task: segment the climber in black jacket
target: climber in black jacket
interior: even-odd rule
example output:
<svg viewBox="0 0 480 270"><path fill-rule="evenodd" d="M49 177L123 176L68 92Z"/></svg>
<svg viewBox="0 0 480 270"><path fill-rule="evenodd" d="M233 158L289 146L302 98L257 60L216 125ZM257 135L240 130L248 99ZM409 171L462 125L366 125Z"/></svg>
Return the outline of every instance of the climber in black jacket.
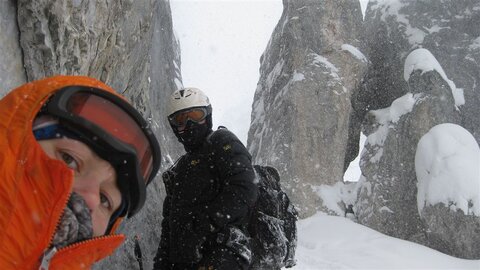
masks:
<svg viewBox="0 0 480 270"><path fill-rule="evenodd" d="M250 155L244 146L235 135L226 129L212 130L212 108L207 96L197 88L186 88L173 93L169 103L168 120L175 134L184 147L187 153L180 157L173 166L162 174L167 194L163 207L163 215L161 241L154 262L154 269L202 269L206 270L217 269L248 269L251 261L251 252L246 228L251 208L256 201L258 190L254 181L255 177Z"/></svg>

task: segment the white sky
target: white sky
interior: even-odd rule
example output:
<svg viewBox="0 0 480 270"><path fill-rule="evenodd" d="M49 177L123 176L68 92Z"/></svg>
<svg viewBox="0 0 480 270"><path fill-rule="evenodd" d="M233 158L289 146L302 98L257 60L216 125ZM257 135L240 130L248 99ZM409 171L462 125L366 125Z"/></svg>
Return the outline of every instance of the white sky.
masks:
<svg viewBox="0 0 480 270"><path fill-rule="evenodd" d="M245 0L241 1L225 0L210 1L206 0L171 0L171 5L174 29L180 41L182 63L181 67L184 87L198 87L209 96L213 109L213 119L215 128L219 125L224 125L232 131L246 144L250 122L253 98L259 77L260 57L265 49L271 34L281 15L283 9L282 0Z"/></svg>

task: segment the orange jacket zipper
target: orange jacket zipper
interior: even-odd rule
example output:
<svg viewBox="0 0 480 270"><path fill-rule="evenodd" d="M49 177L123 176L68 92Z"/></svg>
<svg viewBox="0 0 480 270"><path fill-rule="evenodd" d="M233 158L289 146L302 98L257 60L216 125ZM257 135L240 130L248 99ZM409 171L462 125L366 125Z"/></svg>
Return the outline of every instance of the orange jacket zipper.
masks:
<svg viewBox="0 0 480 270"><path fill-rule="evenodd" d="M119 236L117 235L103 235L105 236L100 236L85 240L74 243L58 249L55 247L49 248L44 254L39 270L48 270L50 266L50 262L54 256L61 256L62 253L68 252L68 251L84 244L106 239L111 238L116 238Z"/></svg>
<svg viewBox="0 0 480 270"><path fill-rule="evenodd" d="M63 253L71 249L73 249L83 244L92 242L109 238L115 238L120 235L114 234L110 235L106 235L95 237L81 241L73 243L64 247L58 249L54 246L52 246L53 240L56 233L60 225L61 219L65 211L65 208L71 196L70 192L64 201L64 206L62 211L56 224L54 232L51 234L48 247L43 254L40 265L39 270L48 270L50 266L50 262L55 255Z"/></svg>
<svg viewBox="0 0 480 270"><path fill-rule="evenodd" d="M69 193L65 200L64 199L63 206L64 206L56 223L55 229L53 233L51 234L48 247L45 251L40 264L39 270L48 270L50 261L51 259L57 252L58 251L56 247L51 247L53 242L54 237L59 227L62 218L65 211L65 207L66 207L71 196L71 193ZM71 187L73 184L73 179L71 182Z"/></svg>

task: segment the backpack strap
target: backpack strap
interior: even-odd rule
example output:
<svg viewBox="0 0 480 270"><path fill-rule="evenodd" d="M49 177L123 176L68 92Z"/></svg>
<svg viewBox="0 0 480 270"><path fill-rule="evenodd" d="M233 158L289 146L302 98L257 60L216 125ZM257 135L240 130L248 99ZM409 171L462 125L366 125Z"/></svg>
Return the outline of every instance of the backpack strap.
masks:
<svg viewBox="0 0 480 270"><path fill-rule="evenodd" d="M212 144L211 138L215 132L222 129L227 129L227 130L229 129L224 126L218 126L217 130L212 132L208 135L207 134L206 140L209 145L213 145Z"/></svg>

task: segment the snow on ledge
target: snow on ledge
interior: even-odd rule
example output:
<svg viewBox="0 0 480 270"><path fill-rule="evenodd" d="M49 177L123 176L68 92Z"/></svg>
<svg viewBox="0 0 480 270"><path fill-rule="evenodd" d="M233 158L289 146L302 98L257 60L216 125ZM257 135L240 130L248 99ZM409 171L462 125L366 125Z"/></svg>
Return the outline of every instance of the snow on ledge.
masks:
<svg viewBox="0 0 480 270"><path fill-rule="evenodd" d="M323 184L319 186L312 186L312 188L323 201L323 206L336 213L337 215L342 216L345 214L345 210L340 207L341 203L348 205L353 205L357 200L357 190L358 186L354 183L346 184L342 182L338 182L333 185L327 185Z"/></svg>
<svg viewBox="0 0 480 270"><path fill-rule="evenodd" d="M341 47L341 49L349 52L356 58L365 63L369 62L368 61L366 56L357 48L349 44L342 44Z"/></svg>
<svg viewBox="0 0 480 270"><path fill-rule="evenodd" d="M477 37L469 47L469 48L473 50L477 49L480 49L480 37L478 37L478 39Z"/></svg>
<svg viewBox="0 0 480 270"><path fill-rule="evenodd" d="M373 110L372 112L380 124L386 124L390 122L394 123L398 121L402 115L406 114L411 112L415 103L417 99L412 93L408 93L403 96L393 101L390 107L384 108L385 109Z"/></svg>
<svg viewBox="0 0 480 270"><path fill-rule="evenodd" d="M300 73L299 73L295 71L295 73L293 75L292 82L301 81L305 80L305 78L304 74Z"/></svg>
<svg viewBox="0 0 480 270"><path fill-rule="evenodd" d="M413 71L418 70L422 70L422 74L429 71L436 71L448 84L451 89L455 102L455 106L460 106L465 104L465 100L463 92L463 89L456 87L454 82L449 79L441 66L437 60L428 49L421 48L413 51L408 55L405 61L404 70L404 78L407 83Z"/></svg>
<svg viewBox="0 0 480 270"><path fill-rule="evenodd" d="M401 117L403 115L410 113L413 109L418 97L410 93L408 93L403 96L397 99L392 102L391 106L383 109L375 110L371 111L380 125L378 129L367 137L367 144L383 146L385 140L389 132L390 123L396 123ZM374 157L373 163L374 162L381 157L382 153L383 152L377 152L378 156Z"/></svg>
<svg viewBox="0 0 480 270"><path fill-rule="evenodd" d="M417 201L418 210L421 215L423 207L442 203L447 207L454 211L460 209L467 215L471 215L480 216L480 148L473 136L465 129L461 126L449 123L444 123L434 127L421 138L417 146L415 158L415 168L418 182Z"/></svg>
<svg viewBox="0 0 480 270"><path fill-rule="evenodd" d="M340 79L339 73L339 69L332 63L326 58L320 55L314 53L310 54L314 57L313 64L319 65L323 65L325 67L329 70L330 70L330 76L331 76L333 80L339 81Z"/></svg>

